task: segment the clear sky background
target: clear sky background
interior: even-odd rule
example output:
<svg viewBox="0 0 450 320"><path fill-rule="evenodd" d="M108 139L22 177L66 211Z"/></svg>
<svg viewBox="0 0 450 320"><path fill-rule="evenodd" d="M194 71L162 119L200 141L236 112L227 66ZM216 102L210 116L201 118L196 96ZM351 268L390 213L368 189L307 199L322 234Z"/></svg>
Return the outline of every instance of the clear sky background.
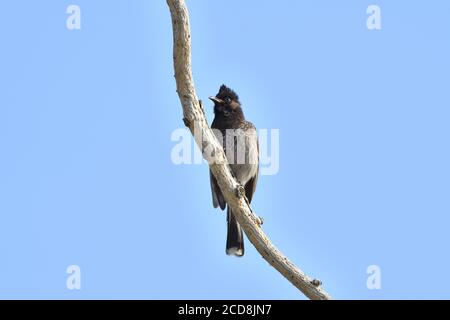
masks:
<svg viewBox="0 0 450 320"><path fill-rule="evenodd" d="M173 79L171 22L165 0L97 1L2 1L0 21L0 298L27 298L222 299L303 299L296 289L265 262L247 241L244 259L225 256L226 215L212 208L207 165L173 165L170 155L175 143L170 140L173 130L182 126L182 114ZM333 297L345 299L450 298L449 252L450 194L449 145L450 1L247 1L191 0L187 2L191 14L194 76L199 97L204 100L208 119L212 121L212 104L206 99L225 83L239 92L246 116L259 128L280 129L280 170L277 175L260 177L252 206L265 219L264 230L284 253L311 276L319 278ZM372 3L382 7L382 31L368 31L366 9ZM81 30L66 29L66 7L72 3L81 6ZM81 266L81 290L66 289L66 268L70 265ZM381 290L369 290L366 285L368 265L378 265L382 271Z"/></svg>

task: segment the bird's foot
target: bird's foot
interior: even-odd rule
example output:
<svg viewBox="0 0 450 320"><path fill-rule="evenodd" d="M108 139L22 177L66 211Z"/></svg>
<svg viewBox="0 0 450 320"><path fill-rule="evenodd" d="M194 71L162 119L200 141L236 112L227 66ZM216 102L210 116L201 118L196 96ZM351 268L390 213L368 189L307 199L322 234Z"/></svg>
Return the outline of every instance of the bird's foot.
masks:
<svg viewBox="0 0 450 320"><path fill-rule="evenodd" d="M238 185L236 189L236 196L240 198L244 197L245 195L245 189L242 185Z"/></svg>

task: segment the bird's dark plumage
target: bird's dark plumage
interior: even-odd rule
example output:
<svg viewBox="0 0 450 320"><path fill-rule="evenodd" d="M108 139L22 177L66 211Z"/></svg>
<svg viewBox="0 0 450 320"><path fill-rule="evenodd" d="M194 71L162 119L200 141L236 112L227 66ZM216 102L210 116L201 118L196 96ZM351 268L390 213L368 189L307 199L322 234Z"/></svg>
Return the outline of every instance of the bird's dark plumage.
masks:
<svg viewBox="0 0 450 320"><path fill-rule="evenodd" d="M226 86L222 85L217 95L210 98L214 103L214 109L215 117L211 127L215 130L216 137L222 144L232 171L239 183L244 186L247 199L251 202L256 188L258 176L259 155L258 142L255 126L250 122L246 121L241 106L238 95L232 90ZM226 253L230 255L242 256L244 253L243 232L239 224L235 218L229 206L227 212L228 232L227 236ZM211 188L212 192L213 204L215 208L220 207L223 211L227 205L214 176L210 173Z"/></svg>

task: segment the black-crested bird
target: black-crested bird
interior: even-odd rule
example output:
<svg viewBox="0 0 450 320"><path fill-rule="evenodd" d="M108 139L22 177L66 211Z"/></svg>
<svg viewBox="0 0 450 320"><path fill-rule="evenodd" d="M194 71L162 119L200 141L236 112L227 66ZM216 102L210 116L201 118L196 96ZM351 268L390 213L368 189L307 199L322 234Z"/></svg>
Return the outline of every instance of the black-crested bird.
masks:
<svg viewBox="0 0 450 320"><path fill-rule="evenodd" d="M214 109L215 117L211 126L214 131L216 136L223 147L232 171L238 182L244 187L246 196L249 202L251 202L257 185L259 166L259 155L258 140L255 126L251 122L246 121L242 110L238 95L232 90L226 86L222 85L217 95L209 98L214 102ZM244 256L244 245L243 232L232 211L228 205L227 212L227 234L226 251L227 255ZM214 208L220 207L223 211L227 205L215 178L210 171L210 180Z"/></svg>

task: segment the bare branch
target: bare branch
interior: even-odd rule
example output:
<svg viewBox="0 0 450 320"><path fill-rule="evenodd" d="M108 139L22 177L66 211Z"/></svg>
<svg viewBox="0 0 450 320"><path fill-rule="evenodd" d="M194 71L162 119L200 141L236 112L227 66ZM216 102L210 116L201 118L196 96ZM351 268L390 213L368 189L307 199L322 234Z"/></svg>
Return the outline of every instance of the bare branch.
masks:
<svg viewBox="0 0 450 320"><path fill-rule="evenodd" d="M188 12L184 0L166 0L171 11L174 41L174 49L173 53L175 74L177 90L183 109L185 123L189 128L194 136L198 147L203 151L206 147L214 151L214 163L210 162L210 168L217 181L227 203L232 209L238 222L242 227L248 238L265 260L283 275L289 281L309 298L317 300L327 300L332 298L321 288L321 281L309 277L288 260L271 242L261 229L261 222L253 213L245 196L239 196L239 185L234 178L230 170L222 147L216 139L207 122L201 104L196 96L191 66L191 38Z"/></svg>

